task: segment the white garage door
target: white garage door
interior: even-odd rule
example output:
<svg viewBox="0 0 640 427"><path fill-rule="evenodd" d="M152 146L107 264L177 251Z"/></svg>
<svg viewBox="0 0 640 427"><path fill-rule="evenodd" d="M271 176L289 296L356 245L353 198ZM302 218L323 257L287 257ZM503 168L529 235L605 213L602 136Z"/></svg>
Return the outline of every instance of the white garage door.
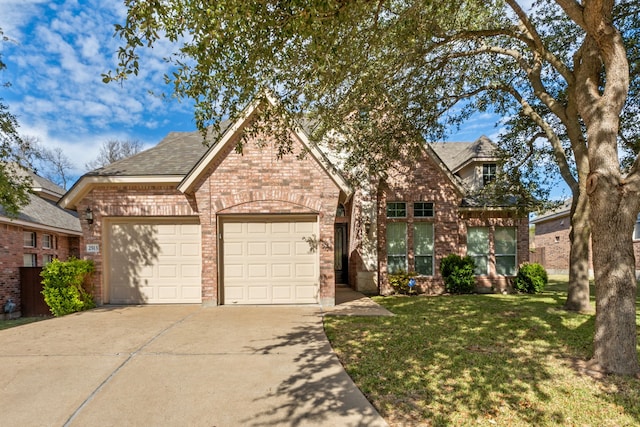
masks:
<svg viewBox="0 0 640 427"><path fill-rule="evenodd" d="M222 291L224 304L296 304L317 303L319 287L319 256L317 248L318 225L316 217L285 217L276 219L272 218L227 219L222 222L222 248L223 286Z"/></svg>
<svg viewBox="0 0 640 427"><path fill-rule="evenodd" d="M113 221L108 225L109 234L107 240L108 252L108 284L109 302L115 304L193 303L201 303L201 266L200 225L192 220L178 219L164 220L144 220L144 222L124 221Z"/></svg>

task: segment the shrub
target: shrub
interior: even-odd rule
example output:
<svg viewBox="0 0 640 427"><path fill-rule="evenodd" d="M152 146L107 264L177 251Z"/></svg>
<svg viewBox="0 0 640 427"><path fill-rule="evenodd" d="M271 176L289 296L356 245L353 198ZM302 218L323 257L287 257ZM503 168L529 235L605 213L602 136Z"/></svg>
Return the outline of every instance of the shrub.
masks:
<svg viewBox="0 0 640 427"><path fill-rule="evenodd" d="M88 260L81 260L72 258L65 262L55 259L44 267L41 273L43 288L42 292L46 303L49 307L52 314L57 317L76 312L94 308L95 306L91 289L88 285L88 280L94 270L94 265L92 261Z"/></svg>
<svg viewBox="0 0 640 427"><path fill-rule="evenodd" d="M418 275L414 272L400 272L395 274L389 274L388 278L390 286L394 289L396 293L406 294L415 293L415 290L410 287L409 284L410 279Z"/></svg>
<svg viewBox="0 0 640 427"><path fill-rule="evenodd" d="M468 256L462 257L455 254L450 254L441 260L440 271L444 280L446 290L450 293L471 293L475 291L476 282L474 274L475 262Z"/></svg>
<svg viewBox="0 0 640 427"><path fill-rule="evenodd" d="M543 266L537 263L525 263L520 266L517 276L514 278L513 285L515 290L520 292L533 294L542 292L548 281L548 276L546 271Z"/></svg>

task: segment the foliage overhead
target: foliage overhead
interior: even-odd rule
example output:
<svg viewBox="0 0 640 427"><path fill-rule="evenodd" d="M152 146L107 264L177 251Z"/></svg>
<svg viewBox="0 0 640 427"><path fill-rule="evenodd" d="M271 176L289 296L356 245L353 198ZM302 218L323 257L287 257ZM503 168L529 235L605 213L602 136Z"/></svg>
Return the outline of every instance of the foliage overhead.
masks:
<svg viewBox="0 0 640 427"><path fill-rule="evenodd" d="M21 155L28 147L28 143L22 140L17 132L18 124L17 120L10 112L2 97L0 97L0 207L4 214L14 217L18 215L20 208L28 203L28 194L31 187L31 178L20 170L25 167L24 159ZM8 41L0 28L0 44ZM0 54L0 72L7 67ZM10 83L0 82L0 87L9 87Z"/></svg>
<svg viewBox="0 0 640 427"><path fill-rule="evenodd" d="M225 118L236 118L245 106L266 88L276 92L288 117L313 121L315 138L331 136L331 145L348 152L347 170L366 164L364 172L382 175L402 147L410 152L419 149L421 137L429 141L441 140L449 128L461 125L473 112L490 110L507 118L501 142L512 185L503 191L545 197L545 185L554 182L547 170L557 161L570 188L577 182L572 154L575 147L568 137L572 132L584 143L583 125L567 94L574 58L584 37L584 30L564 13L560 1L536 1L529 14L514 0L435 2L421 0L405 1L347 2L339 0L245 2L237 0L195 3L185 0L172 2L127 0L129 12L125 24L116 26L116 32L127 44L119 50L119 69L104 75L105 82L138 73L138 51L165 36L181 46L167 59L173 70L165 76L177 96L196 99L196 123L202 131ZM624 0L616 6L615 17L628 43L630 56L637 58L637 4ZM638 137L637 90L631 90L619 138L629 154L637 153ZM632 68L633 88L637 87L637 63Z"/></svg>

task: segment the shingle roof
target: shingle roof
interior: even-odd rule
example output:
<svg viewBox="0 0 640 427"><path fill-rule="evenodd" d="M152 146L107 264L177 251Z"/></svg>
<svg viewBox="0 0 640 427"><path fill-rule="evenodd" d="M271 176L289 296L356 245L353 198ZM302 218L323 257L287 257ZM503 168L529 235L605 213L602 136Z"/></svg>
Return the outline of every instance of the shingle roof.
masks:
<svg viewBox="0 0 640 427"><path fill-rule="evenodd" d="M29 194L29 201L27 205L22 207L16 219L22 221L29 222L34 224L76 232L81 232L81 228L79 220L76 213L72 211L63 209L56 205L54 201L46 200L34 194ZM32 178L34 188L41 188L46 190L51 193L59 194L60 196L65 193L63 189L50 181L37 175L31 171L20 170L19 174L24 175L28 175ZM0 205L0 217L8 218L7 212Z"/></svg>
<svg viewBox="0 0 640 427"><path fill-rule="evenodd" d="M16 219L39 225L77 232L82 232L80 222L76 213L72 211L63 209L57 206L54 202L46 200L33 194L29 194L29 204L22 208ZM7 217L6 213L0 205L0 216Z"/></svg>
<svg viewBox="0 0 640 427"><path fill-rule="evenodd" d="M462 166L472 159L496 159L495 151L496 147L487 136L482 136L473 142L443 142L431 143L430 145L436 153L450 170L455 173Z"/></svg>
<svg viewBox="0 0 640 427"><path fill-rule="evenodd" d="M198 131L191 132L171 132L161 141L156 146L132 156L87 173L86 176L132 176L163 175L186 175L207 151L209 147L203 144L203 135ZM232 122L226 121L220 124L220 132L224 133ZM217 141L217 135L207 135L207 141Z"/></svg>
<svg viewBox="0 0 640 427"><path fill-rule="evenodd" d="M556 208L545 211L535 216L530 222L533 224L541 222L550 219L563 216L568 216L570 213L572 201L572 198L569 198Z"/></svg>

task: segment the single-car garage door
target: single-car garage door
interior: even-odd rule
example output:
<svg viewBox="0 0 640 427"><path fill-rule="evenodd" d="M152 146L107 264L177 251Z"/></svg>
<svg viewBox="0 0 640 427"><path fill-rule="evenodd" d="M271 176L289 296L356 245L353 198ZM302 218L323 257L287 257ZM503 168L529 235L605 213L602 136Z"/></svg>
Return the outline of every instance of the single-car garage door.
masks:
<svg viewBox="0 0 640 427"><path fill-rule="evenodd" d="M108 227L108 236L106 240L108 258L107 262L109 302L113 304L195 303L201 303L201 264L200 227L196 220L179 218L169 219L138 219L132 220L110 220Z"/></svg>
<svg viewBox="0 0 640 427"><path fill-rule="evenodd" d="M316 217L285 217L275 218L248 217L242 218L227 218L222 221L222 262L223 280L222 295L224 304L297 304L318 303L319 281L318 226Z"/></svg>

